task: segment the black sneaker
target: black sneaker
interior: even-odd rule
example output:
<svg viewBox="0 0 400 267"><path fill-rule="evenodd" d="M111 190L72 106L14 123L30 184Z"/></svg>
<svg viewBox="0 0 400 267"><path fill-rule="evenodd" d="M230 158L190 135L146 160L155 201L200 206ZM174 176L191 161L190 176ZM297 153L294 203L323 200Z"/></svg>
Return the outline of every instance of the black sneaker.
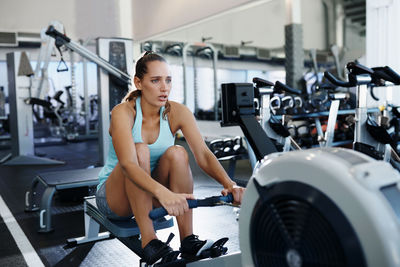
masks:
<svg viewBox="0 0 400 267"><path fill-rule="evenodd" d="M180 249L181 255L183 258L192 259L200 256L203 251L209 248L215 243L211 240L199 240L197 235L193 235L188 236L182 240Z"/></svg>
<svg viewBox="0 0 400 267"><path fill-rule="evenodd" d="M167 255L172 252L173 252L173 250L168 244L169 242L165 243L157 239L152 239L143 249L143 259L146 263L150 265L153 264Z"/></svg>

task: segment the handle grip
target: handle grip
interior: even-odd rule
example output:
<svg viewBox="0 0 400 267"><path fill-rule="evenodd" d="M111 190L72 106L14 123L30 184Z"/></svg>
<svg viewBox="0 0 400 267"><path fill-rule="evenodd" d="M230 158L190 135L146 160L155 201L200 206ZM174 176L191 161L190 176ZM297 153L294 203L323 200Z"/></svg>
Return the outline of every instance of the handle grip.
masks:
<svg viewBox="0 0 400 267"><path fill-rule="evenodd" d="M276 92L284 92L293 94L297 95L301 95L302 94L301 90L295 89L290 87L285 84L281 83L280 81L276 81L274 88Z"/></svg>
<svg viewBox="0 0 400 267"><path fill-rule="evenodd" d="M68 43L72 40L60 32L56 30L54 26L52 25L50 25L47 29L45 33L50 36L54 38L62 40L63 43Z"/></svg>
<svg viewBox="0 0 400 267"><path fill-rule="evenodd" d="M363 75L361 74L373 75L374 73L375 72L371 69L367 67L356 62L351 62L347 63L346 67L349 71L351 74L356 75Z"/></svg>
<svg viewBox="0 0 400 267"><path fill-rule="evenodd" d="M256 88L266 87L270 87L274 86L274 83L271 82L261 78L255 77L253 79L253 83L254 83Z"/></svg>
<svg viewBox="0 0 400 267"><path fill-rule="evenodd" d="M232 203L234 199L232 194L228 194L227 196L221 196L211 197L203 199L189 199L187 200L189 208L191 209L203 206L213 206L217 205L217 203L221 202ZM167 210L163 207L159 207L150 211L149 216L152 220L155 220L163 217L167 215L168 214Z"/></svg>
<svg viewBox="0 0 400 267"><path fill-rule="evenodd" d="M353 84L349 82L345 82L338 79L332 74L330 72L326 71L324 73L324 77L331 83L334 85L342 87L351 87L355 86Z"/></svg>
<svg viewBox="0 0 400 267"><path fill-rule="evenodd" d="M375 72L374 73L373 77L377 79L382 79L382 80L391 82L396 85L400 85L400 75L394 71L394 70L387 66L383 67L375 67L371 69Z"/></svg>
<svg viewBox="0 0 400 267"><path fill-rule="evenodd" d="M392 78L392 82L397 85L399 85L400 83L400 75L391 68L387 66L384 67L386 74L387 74Z"/></svg>

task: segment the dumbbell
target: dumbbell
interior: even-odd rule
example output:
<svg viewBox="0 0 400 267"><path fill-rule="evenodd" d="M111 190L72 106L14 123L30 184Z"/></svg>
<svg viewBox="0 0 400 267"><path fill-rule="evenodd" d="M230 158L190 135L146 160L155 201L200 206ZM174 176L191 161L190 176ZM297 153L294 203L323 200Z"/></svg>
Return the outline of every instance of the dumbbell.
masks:
<svg viewBox="0 0 400 267"><path fill-rule="evenodd" d="M247 153L247 151L245 147L243 145L243 141L241 136L237 136L233 139L234 147L233 145L233 150L235 155L243 154Z"/></svg>
<svg viewBox="0 0 400 267"><path fill-rule="evenodd" d="M224 142L224 146L223 150L224 152L224 156L229 156L234 154L234 149L233 151L234 144L232 138L226 138L222 141Z"/></svg>
<svg viewBox="0 0 400 267"><path fill-rule="evenodd" d="M221 139L216 139L212 141L211 141L209 145L209 147L212 153L218 158L220 158L224 156L224 141Z"/></svg>

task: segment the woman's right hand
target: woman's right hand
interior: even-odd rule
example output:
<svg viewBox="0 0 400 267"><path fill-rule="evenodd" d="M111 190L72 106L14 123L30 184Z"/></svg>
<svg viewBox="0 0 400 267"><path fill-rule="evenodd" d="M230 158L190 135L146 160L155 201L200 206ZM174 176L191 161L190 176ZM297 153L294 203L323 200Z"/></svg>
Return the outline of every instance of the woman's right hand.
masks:
<svg viewBox="0 0 400 267"><path fill-rule="evenodd" d="M165 188L156 196L160 203L167 211L169 215L174 216L178 216L182 215L187 211L189 210L189 205L188 207L187 199L194 199L194 198L193 194L181 193L175 193L171 191L166 188Z"/></svg>

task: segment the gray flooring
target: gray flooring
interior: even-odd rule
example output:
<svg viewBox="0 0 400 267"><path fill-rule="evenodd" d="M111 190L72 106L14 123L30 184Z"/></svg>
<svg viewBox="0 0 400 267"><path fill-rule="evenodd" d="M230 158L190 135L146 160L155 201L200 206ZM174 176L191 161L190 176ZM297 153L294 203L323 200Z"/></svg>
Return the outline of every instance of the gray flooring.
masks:
<svg viewBox="0 0 400 267"><path fill-rule="evenodd" d="M233 137L238 136L245 136L239 126L221 127L219 121L197 121L197 124L199 128L202 135L206 141L210 141L214 139L221 138Z"/></svg>

